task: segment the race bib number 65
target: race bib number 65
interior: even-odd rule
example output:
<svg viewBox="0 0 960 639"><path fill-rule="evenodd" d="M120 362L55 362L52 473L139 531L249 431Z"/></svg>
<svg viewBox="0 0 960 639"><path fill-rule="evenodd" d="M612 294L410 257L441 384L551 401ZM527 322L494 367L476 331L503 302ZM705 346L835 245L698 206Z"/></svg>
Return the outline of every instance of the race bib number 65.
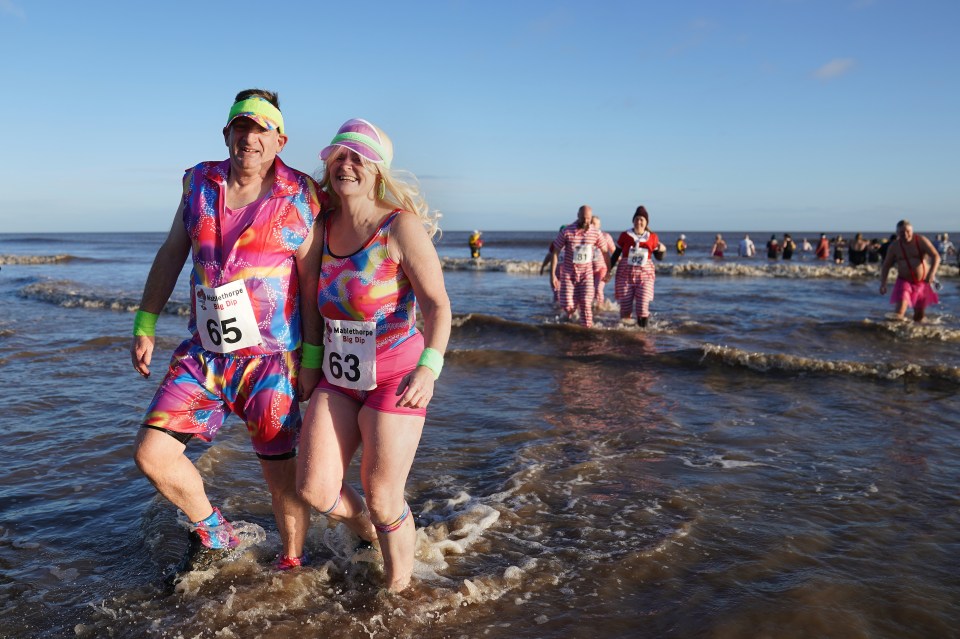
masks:
<svg viewBox="0 0 960 639"><path fill-rule="evenodd" d="M214 288L196 286L196 303L197 329L204 349L218 353L229 353L239 349L260 344L262 340L251 303L243 279Z"/></svg>

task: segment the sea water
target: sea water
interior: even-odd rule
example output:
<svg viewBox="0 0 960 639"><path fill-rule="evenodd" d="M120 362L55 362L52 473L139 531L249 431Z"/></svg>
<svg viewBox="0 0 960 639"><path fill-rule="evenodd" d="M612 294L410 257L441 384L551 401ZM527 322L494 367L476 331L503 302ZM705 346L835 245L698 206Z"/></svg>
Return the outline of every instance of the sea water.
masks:
<svg viewBox="0 0 960 639"><path fill-rule="evenodd" d="M358 550L346 530L315 514L308 541L312 566L281 574L271 567L279 546L269 498L243 426L231 417L214 443L189 445L212 501L243 530L246 543L231 561L187 577L172 594L163 588L163 574L180 559L187 543L182 515L156 494L131 461L132 442L158 379L143 380L132 369L128 352L133 314L162 234L0 234L0 430L4 437L0 490L0 637L717 637L935 637L956 635L960 616L960 400L960 279L955 265L943 268L941 300L924 324L890 321L876 266L853 268L799 256L792 262L708 257L713 234L689 234L690 250L681 258L671 249L659 264L649 327L620 326L615 306L607 305L590 330L562 321L541 263L554 233L487 232L481 260L469 260L465 233L446 233L438 244L455 316L449 351L410 477L407 494L418 530L414 586L398 596L383 592L378 553ZM155 372L185 335L189 293L184 275L158 325Z"/></svg>

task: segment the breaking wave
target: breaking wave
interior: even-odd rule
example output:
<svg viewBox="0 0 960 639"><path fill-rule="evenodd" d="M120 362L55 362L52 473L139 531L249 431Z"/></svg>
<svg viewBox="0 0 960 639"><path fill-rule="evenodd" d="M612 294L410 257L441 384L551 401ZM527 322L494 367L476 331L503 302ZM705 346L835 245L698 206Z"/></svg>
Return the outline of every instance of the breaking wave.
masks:
<svg viewBox="0 0 960 639"><path fill-rule="evenodd" d="M136 312L140 306L140 299L121 295L109 295L100 291L85 290L77 283L65 280L52 280L29 284L18 291L18 295L23 298L52 304L66 308L75 308L98 309L128 312ZM176 315L188 316L190 312L190 305L182 302L169 301L164 308L164 313Z"/></svg>
<svg viewBox="0 0 960 639"><path fill-rule="evenodd" d="M714 361L725 365L744 368L763 373L776 372L793 374L804 373L836 374L884 380L894 380L904 378L923 378L960 383L960 368L942 364L927 365L912 363L862 362L838 360L826 360L781 353L771 353L751 352L731 347L709 344L705 344L702 348L704 361Z"/></svg>
<svg viewBox="0 0 960 639"><path fill-rule="evenodd" d="M0 255L0 265L37 265L42 264L65 263L81 259L71 255L64 254L58 255Z"/></svg>

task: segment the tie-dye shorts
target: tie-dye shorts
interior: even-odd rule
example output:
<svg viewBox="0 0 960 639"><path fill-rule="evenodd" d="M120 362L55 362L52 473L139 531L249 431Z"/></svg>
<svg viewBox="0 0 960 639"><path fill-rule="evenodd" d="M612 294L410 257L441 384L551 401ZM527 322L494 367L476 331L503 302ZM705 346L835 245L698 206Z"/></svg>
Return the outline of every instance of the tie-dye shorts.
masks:
<svg viewBox="0 0 960 639"><path fill-rule="evenodd" d="M205 351L200 345L188 340L180 345L172 356L169 368L144 417L143 426L167 431L173 434L192 435L209 442L215 438L227 414L234 413L246 424L254 450L262 458L288 458L294 456L301 424L301 416L297 399L296 384L299 367L299 352L286 352L267 355L239 357Z"/></svg>

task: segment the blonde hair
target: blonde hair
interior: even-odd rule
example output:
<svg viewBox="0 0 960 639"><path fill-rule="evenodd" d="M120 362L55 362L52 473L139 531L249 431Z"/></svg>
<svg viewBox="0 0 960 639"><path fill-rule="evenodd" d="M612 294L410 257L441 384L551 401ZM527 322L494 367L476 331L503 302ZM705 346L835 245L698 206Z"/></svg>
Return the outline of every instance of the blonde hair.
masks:
<svg viewBox="0 0 960 639"><path fill-rule="evenodd" d="M375 163L360 155L363 166L374 168L378 175L378 179L384 180L385 194L383 201L393 206L415 214L420 218L429 237L432 238L440 232L439 223L442 214L436 210L431 211L421 190L419 181L413 173L405 170L390 170L382 164ZM331 154L316 175L320 188L328 194L335 205L339 207L339 199L332 188L326 166L347 149L340 147Z"/></svg>

